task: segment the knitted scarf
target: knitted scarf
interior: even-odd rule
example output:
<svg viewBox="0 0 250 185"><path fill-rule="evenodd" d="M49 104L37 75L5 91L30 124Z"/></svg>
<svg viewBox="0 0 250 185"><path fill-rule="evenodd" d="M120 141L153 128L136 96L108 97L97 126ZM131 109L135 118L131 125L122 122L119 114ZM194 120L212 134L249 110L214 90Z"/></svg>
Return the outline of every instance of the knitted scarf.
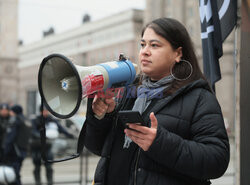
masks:
<svg viewBox="0 0 250 185"><path fill-rule="evenodd" d="M132 109L134 111L138 111L142 114L143 113L154 98L163 98L163 92L168 88L169 88L174 79L172 75L169 75L155 82L151 81L149 77L144 77L142 81L142 85L139 86L137 90L137 98ZM125 135L125 141L123 147L123 148L127 148L131 145L129 144L133 141L130 138Z"/></svg>
<svg viewBox="0 0 250 185"><path fill-rule="evenodd" d="M158 81L154 82L149 79L149 77L145 77L142 81L142 85L139 86L137 90L137 98L133 107L132 110L137 111L138 111L142 114L151 102L152 99L157 98L163 98L163 92L168 88L169 88L171 84L174 79L172 76L173 75L170 75L163 78Z"/></svg>

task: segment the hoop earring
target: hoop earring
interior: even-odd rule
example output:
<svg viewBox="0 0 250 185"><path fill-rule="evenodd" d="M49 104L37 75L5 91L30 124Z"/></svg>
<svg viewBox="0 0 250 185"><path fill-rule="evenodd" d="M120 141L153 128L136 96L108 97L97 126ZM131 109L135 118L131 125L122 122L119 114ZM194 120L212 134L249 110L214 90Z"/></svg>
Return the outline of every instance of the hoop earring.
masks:
<svg viewBox="0 0 250 185"><path fill-rule="evenodd" d="M182 81L186 80L191 77L191 76L193 72L193 68L190 62L186 60L181 59L179 63L175 63L175 64L172 68L171 66L170 72L174 79L179 80L177 81ZM190 70L190 74L186 77L176 77L176 73L177 74L179 73L174 71L178 71L179 69L179 72L181 68L186 68L186 66L188 66L189 66ZM187 65L185 66L182 65L185 64Z"/></svg>

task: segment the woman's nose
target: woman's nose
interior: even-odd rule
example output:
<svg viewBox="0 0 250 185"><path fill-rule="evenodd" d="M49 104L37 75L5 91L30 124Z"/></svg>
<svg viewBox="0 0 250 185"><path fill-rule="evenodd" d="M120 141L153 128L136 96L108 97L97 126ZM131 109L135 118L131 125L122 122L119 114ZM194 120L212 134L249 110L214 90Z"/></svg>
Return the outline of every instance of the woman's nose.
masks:
<svg viewBox="0 0 250 185"><path fill-rule="evenodd" d="M146 55L150 55L150 53L149 46L144 46L146 47L141 48L141 54Z"/></svg>

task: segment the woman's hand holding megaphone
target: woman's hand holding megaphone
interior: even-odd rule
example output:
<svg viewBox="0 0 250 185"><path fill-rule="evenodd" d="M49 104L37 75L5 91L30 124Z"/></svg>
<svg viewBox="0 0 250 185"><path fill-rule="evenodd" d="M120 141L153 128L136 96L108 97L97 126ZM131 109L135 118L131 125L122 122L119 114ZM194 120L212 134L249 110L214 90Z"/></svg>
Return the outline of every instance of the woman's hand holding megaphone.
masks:
<svg viewBox="0 0 250 185"><path fill-rule="evenodd" d="M115 97L102 98L104 97L98 97L98 93L97 95L96 93L92 104L92 109L94 113L96 118L98 119L102 119L105 115L106 113L110 113L114 111L116 104L114 98Z"/></svg>

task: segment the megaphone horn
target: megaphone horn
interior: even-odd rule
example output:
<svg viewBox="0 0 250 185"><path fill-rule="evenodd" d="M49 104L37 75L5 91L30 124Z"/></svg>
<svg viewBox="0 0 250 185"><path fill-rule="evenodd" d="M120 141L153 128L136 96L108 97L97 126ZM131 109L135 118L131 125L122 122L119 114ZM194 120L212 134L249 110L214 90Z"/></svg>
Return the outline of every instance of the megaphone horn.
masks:
<svg viewBox="0 0 250 185"><path fill-rule="evenodd" d="M134 80L136 75L137 65L128 60L122 55L120 55L119 60L115 61L107 62L91 66L86 67L75 65L66 57L60 54L51 54L43 59L42 63L40 65L38 76L38 87L41 97L44 101L46 108L55 116L59 118L68 118L72 116L76 113L79 108L82 99L93 93L111 88L116 88L125 86L131 84Z"/></svg>

